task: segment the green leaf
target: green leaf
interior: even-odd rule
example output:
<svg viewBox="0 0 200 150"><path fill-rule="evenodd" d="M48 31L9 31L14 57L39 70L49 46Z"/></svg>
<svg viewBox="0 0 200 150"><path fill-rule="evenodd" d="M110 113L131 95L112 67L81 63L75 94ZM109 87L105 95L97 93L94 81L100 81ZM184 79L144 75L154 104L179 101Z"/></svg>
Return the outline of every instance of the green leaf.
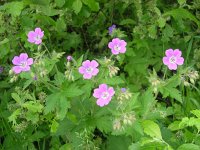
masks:
<svg viewBox="0 0 200 150"><path fill-rule="evenodd" d="M166 22L167 21L163 18L159 18L158 20L158 24L160 28L163 28L165 26Z"/></svg>
<svg viewBox="0 0 200 150"><path fill-rule="evenodd" d="M55 0L55 2L58 7L62 7L65 3L65 0Z"/></svg>
<svg viewBox="0 0 200 150"><path fill-rule="evenodd" d="M80 11L82 7L82 3L81 0L75 0L73 3L72 7L76 14L78 14Z"/></svg>
<svg viewBox="0 0 200 150"><path fill-rule="evenodd" d="M58 108L57 118L61 120L63 120L66 115L68 110L70 107L70 102L63 96L61 96L59 100L59 105L58 106L59 110Z"/></svg>
<svg viewBox="0 0 200 150"><path fill-rule="evenodd" d="M196 116L196 117L200 118L200 110L193 110L190 112Z"/></svg>
<svg viewBox="0 0 200 150"><path fill-rule="evenodd" d="M186 3L186 0L178 0L179 5L182 5Z"/></svg>
<svg viewBox="0 0 200 150"><path fill-rule="evenodd" d="M29 111L34 112L42 112L43 107L44 106L39 103L33 102L34 101L29 101L27 102L22 105L23 107L28 109Z"/></svg>
<svg viewBox="0 0 200 150"><path fill-rule="evenodd" d="M168 126L168 127L171 131L175 131L181 129L180 125L179 127L180 121L175 121Z"/></svg>
<svg viewBox="0 0 200 150"><path fill-rule="evenodd" d="M177 150L199 150L200 148L200 146L196 145L192 143L186 143L188 144L184 144L180 146L179 146Z"/></svg>
<svg viewBox="0 0 200 150"><path fill-rule="evenodd" d="M98 11L99 9L99 3L94 0L82 0L82 2L86 5L93 11Z"/></svg>
<svg viewBox="0 0 200 150"><path fill-rule="evenodd" d="M9 14L10 14L14 17L16 17L20 15L23 8L24 8L24 4L22 0L21 2L14 2L6 3L4 6Z"/></svg>
<svg viewBox="0 0 200 150"><path fill-rule="evenodd" d="M65 96L66 97L74 97L82 95L84 93L75 83L68 85L66 83L66 86L64 82L64 86L62 88L61 94Z"/></svg>
<svg viewBox="0 0 200 150"><path fill-rule="evenodd" d="M21 99L17 93L12 93L11 95L14 100L19 104L21 104Z"/></svg>
<svg viewBox="0 0 200 150"><path fill-rule="evenodd" d="M56 93L49 95L46 99L46 105L44 109L44 113L47 114L50 112L54 111L58 102L60 97L60 93Z"/></svg>
<svg viewBox="0 0 200 150"><path fill-rule="evenodd" d="M49 130L53 133L55 133L57 131L59 124L56 120L53 120L51 125L50 126L51 129Z"/></svg>
<svg viewBox="0 0 200 150"><path fill-rule="evenodd" d="M116 76L115 77L103 79L98 82L100 83L104 83L110 85L117 85L125 83L123 82L125 81L121 78L122 77Z"/></svg>
<svg viewBox="0 0 200 150"><path fill-rule="evenodd" d="M56 29L58 32L62 32L65 31L66 27L66 24L63 18L61 18L57 20L56 25Z"/></svg>
<svg viewBox="0 0 200 150"><path fill-rule="evenodd" d="M9 42L9 39L7 38L3 39L5 40L0 41L0 45L2 45Z"/></svg>
<svg viewBox="0 0 200 150"><path fill-rule="evenodd" d="M150 120L146 120L142 122L142 125L145 133L153 138L156 138L162 140L161 132L159 126L154 122Z"/></svg>
<svg viewBox="0 0 200 150"><path fill-rule="evenodd" d="M179 9L174 9L167 12L162 15L165 16L173 16L174 18L174 19L178 20L182 18L183 19L188 19L195 22L200 28L200 21L191 13L187 10L182 8L177 8Z"/></svg>

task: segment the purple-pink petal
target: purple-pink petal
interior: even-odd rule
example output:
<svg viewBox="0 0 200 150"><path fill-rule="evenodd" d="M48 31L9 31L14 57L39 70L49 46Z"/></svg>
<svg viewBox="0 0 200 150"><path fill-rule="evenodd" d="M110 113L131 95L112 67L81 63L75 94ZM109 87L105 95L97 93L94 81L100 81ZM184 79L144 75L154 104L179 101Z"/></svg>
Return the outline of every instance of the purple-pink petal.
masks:
<svg viewBox="0 0 200 150"><path fill-rule="evenodd" d="M101 91L99 89L95 89L93 95L95 98L100 98L101 94Z"/></svg>
<svg viewBox="0 0 200 150"><path fill-rule="evenodd" d="M20 57L20 61L26 61L28 57L27 53L21 53L19 57Z"/></svg>
<svg viewBox="0 0 200 150"><path fill-rule="evenodd" d="M167 49L165 53L167 57L168 55L169 57L173 55L174 52L173 49L168 49L168 51Z"/></svg>
<svg viewBox="0 0 200 150"><path fill-rule="evenodd" d="M84 74L85 72L85 68L81 66L80 68L79 66L79 73Z"/></svg>
<svg viewBox="0 0 200 150"><path fill-rule="evenodd" d="M176 70L177 68L177 64L170 63L169 65L168 63L168 68L171 70Z"/></svg>
<svg viewBox="0 0 200 150"><path fill-rule="evenodd" d="M20 58L17 56L15 56L12 61L13 64L16 65L20 65Z"/></svg>
<svg viewBox="0 0 200 150"><path fill-rule="evenodd" d="M19 66L15 66L11 69L13 70L15 74L19 74L22 70L23 69Z"/></svg>
<svg viewBox="0 0 200 150"><path fill-rule="evenodd" d="M97 75L99 71L99 69L95 68L94 69L92 73L93 76Z"/></svg>
<svg viewBox="0 0 200 150"><path fill-rule="evenodd" d="M92 78L92 74L85 73L83 76L84 79L91 79Z"/></svg>
<svg viewBox="0 0 200 150"><path fill-rule="evenodd" d="M105 84L101 84L100 86L99 84L99 89L102 91L107 91L107 85Z"/></svg>
<svg viewBox="0 0 200 150"><path fill-rule="evenodd" d="M33 58L28 58L27 61L27 65L32 65L33 63Z"/></svg>
<svg viewBox="0 0 200 150"><path fill-rule="evenodd" d="M183 65L184 61L183 57L178 57L176 61L177 64L179 65Z"/></svg>
<svg viewBox="0 0 200 150"><path fill-rule="evenodd" d="M99 63L98 65L97 61L93 60L91 62L91 66L94 67L98 67Z"/></svg>
<svg viewBox="0 0 200 150"><path fill-rule="evenodd" d="M175 49L174 52L174 56L179 57L181 57L182 53L179 49Z"/></svg>
<svg viewBox="0 0 200 150"><path fill-rule="evenodd" d="M167 65L171 62L169 62L169 58L167 57L163 57L163 62L166 66Z"/></svg>

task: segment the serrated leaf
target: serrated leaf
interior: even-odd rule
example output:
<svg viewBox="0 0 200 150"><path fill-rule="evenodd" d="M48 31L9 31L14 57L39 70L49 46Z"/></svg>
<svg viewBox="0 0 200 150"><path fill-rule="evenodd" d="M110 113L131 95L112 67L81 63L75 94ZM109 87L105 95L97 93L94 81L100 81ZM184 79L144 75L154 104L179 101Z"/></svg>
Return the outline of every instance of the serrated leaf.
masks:
<svg viewBox="0 0 200 150"><path fill-rule="evenodd" d="M68 85L64 85L62 88L61 94L65 96L66 97L74 97L79 96L84 93L76 84L72 84Z"/></svg>
<svg viewBox="0 0 200 150"><path fill-rule="evenodd" d="M80 11L82 7L82 3L81 0L75 0L72 5L72 7L76 14L78 14Z"/></svg>
<svg viewBox="0 0 200 150"><path fill-rule="evenodd" d="M59 100L59 106L58 104L59 110L58 108L57 118L61 120L63 120L66 115L68 110L70 107L70 102L63 96L61 96Z"/></svg>
<svg viewBox="0 0 200 150"><path fill-rule="evenodd" d="M29 101L27 102L22 105L23 107L28 109L29 111L34 112L42 112L43 107L44 106L39 103L36 103L32 101Z"/></svg>
<svg viewBox="0 0 200 150"><path fill-rule="evenodd" d="M44 109L44 113L47 114L50 112L54 111L58 102L60 97L60 93L56 93L49 95L46 99L46 104L44 105L46 105Z"/></svg>
<svg viewBox="0 0 200 150"><path fill-rule="evenodd" d="M196 116L196 117L200 118L200 110L193 110L190 112Z"/></svg>
<svg viewBox="0 0 200 150"><path fill-rule="evenodd" d="M160 129L158 125L154 122L150 120L146 120L142 122L142 125L145 133L151 137L154 138L160 139L161 141L162 138Z"/></svg>
<svg viewBox="0 0 200 150"><path fill-rule="evenodd" d="M180 121L175 121L169 125L168 128L169 129L172 131L175 131L181 129L180 125L179 127Z"/></svg>
<svg viewBox="0 0 200 150"><path fill-rule="evenodd" d="M14 100L19 104L21 104L21 99L17 93L12 93L11 95Z"/></svg>

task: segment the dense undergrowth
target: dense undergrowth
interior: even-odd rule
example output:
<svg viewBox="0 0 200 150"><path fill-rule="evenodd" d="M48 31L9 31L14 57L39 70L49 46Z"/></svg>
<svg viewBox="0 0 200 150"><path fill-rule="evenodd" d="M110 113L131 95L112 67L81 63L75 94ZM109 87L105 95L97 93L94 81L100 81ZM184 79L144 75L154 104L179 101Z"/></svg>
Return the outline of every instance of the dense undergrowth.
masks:
<svg viewBox="0 0 200 150"><path fill-rule="evenodd" d="M1 0L0 5L0 149L13 150L37 149L42 150L64 150L68 149L87 150L101 149L110 150L200 150L200 102L199 77L198 72L200 68L200 0L194 0L74 0Z"/></svg>

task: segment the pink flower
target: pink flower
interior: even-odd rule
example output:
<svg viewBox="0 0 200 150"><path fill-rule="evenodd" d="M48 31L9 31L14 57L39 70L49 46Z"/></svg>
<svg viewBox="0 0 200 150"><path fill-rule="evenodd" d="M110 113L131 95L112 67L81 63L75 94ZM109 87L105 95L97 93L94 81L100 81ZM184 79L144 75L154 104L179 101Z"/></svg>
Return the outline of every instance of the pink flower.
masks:
<svg viewBox="0 0 200 150"><path fill-rule="evenodd" d="M99 85L99 88L95 89L94 90L93 96L96 98L97 98L97 103L96 101L97 105L99 105L101 107L106 106L104 105L108 105L112 98L112 97L115 93L114 89L112 88L114 87L109 87L105 84L103 84Z"/></svg>
<svg viewBox="0 0 200 150"><path fill-rule="evenodd" d="M119 38L116 38L112 39L112 42L109 42L108 46L111 50L112 54L117 55L120 53L125 53L126 51L126 47L127 43L123 40L120 40Z"/></svg>
<svg viewBox="0 0 200 150"><path fill-rule="evenodd" d="M27 53L22 53L18 56L15 56L12 61L12 62L15 66L11 69L13 70L15 74L19 74L21 72L25 72L30 70L30 65L34 64L33 63L33 59L32 58L28 58L28 57Z"/></svg>
<svg viewBox="0 0 200 150"><path fill-rule="evenodd" d="M41 30L41 28L35 28L35 31L30 31L28 34L28 41L31 43L37 44L38 45L42 43L42 39L44 35L44 31Z"/></svg>
<svg viewBox="0 0 200 150"><path fill-rule="evenodd" d="M99 70L98 68L97 68L99 64L98 65L97 61L93 60L91 62L88 60L87 60L83 62L81 67L79 67L79 73L83 74L83 78L86 79L90 79L93 77L91 76L96 76L98 74Z"/></svg>
<svg viewBox="0 0 200 150"><path fill-rule="evenodd" d="M182 65L184 63L184 59L185 58L181 57L182 53L179 49L174 49L176 50L170 49L169 49L165 51L166 57L163 57L163 63L168 66L169 69L171 70L175 70L177 69L177 65Z"/></svg>
<svg viewBox="0 0 200 150"><path fill-rule="evenodd" d="M71 61L72 60L72 56L69 55L66 57L67 61Z"/></svg>

